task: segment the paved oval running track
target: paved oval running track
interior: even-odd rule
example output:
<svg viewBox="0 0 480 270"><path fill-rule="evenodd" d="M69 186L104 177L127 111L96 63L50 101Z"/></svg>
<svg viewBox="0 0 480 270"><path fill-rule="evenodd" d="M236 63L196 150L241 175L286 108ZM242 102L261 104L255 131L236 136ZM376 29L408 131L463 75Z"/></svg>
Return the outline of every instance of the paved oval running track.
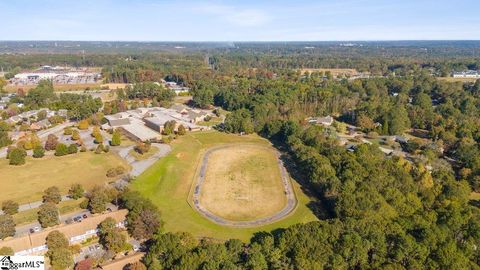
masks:
<svg viewBox="0 0 480 270"><path fill-rule="evenodd" d="M280 159L280 153L276 151L277 160L280 171L285 194L287 198L287 203L283 209L270 216L253 220L245 221L233 221L225 219L211 212L200 204L201 202L199 198L201 193L202 185L205 179L205 175L210 154L214 151L230 147L235 145L226 145L209 149L204 155L201 161L201 165L195 185L193 196L193 204L195 209L206 218L220 225L239 227L253 227L260 226L272 223L282 219L289 214L295 209L297 202L290 179L282 161Z"/></svg>

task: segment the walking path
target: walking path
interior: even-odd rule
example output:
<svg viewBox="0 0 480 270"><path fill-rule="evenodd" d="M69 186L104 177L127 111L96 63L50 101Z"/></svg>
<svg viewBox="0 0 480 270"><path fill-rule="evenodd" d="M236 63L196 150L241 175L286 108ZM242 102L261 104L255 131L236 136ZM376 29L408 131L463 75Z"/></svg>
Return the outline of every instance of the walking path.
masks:
<svg viewBox="0 0 480 270"><path fill-rule="evenodd" d="M44 203L41 201L34 201L36 202L32 202L25 204L19 205L18 212L29 211L27 210L35 209L41 206ZM67 195L63 195L62 197L62 201L67 201L72 199ZM3 214L3 212L4 211L0 210L0 214Z"/></svg>
<svg viewBox="0 0 480 270"><path fill-rule="evenodd" d="M255 227L275 222L283 218L292 212L295 208L297 204L297 200L289 177L282 160L280 158L280 154L277 150L276 154L278 159L278 164L281 174L281 176L287 199L287 204L282 210L268 217L247 221L234 221L228 220L214 214L201 205L199 198L200 196L202 185L204 182L208 159L211 153L217 150L229 147L229 145L212 148L210 149L204 154L199 174L193 196L193 201L195 209L208 219L218 224L223 225L237 227Z"/></svg>

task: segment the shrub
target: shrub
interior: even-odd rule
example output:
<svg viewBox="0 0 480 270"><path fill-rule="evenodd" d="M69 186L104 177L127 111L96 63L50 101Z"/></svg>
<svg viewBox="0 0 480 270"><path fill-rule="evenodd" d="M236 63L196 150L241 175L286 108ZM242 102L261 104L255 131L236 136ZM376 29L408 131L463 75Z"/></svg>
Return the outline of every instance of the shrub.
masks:
<svg viewBox="0 0 480 270"><path fill-rule="evenodd" d="M13 215L17 213L18 213L19 205L18 203L11 200L7 200L3 202L2 203L2 211L6 214ZM1 253L0 255L2 255Z"/></svg>
<svg viewBox="0 0 480 270"><path fill-rule="evenodd" d="M22 149L18 148L13 148L8 155L9 159L9 164L12 165L16 165L16 166L25 164L25 158L27 155L26 151Z"/></svg>
<svg viewBox="0 0 480 270"><path fill-rule="evenodd" d="M162 143L167 144L171 142L172 141L172 137L170 136L163 136L162 139Z"/></svg>
<svg viewBox="0 0 480 270"><path fill-rule="evenodd" d="M106 176L112 178L121 175L125 173L125 168L121 167L123 166L119 166L115 168L111 168L107 170Z"/></svg>
<svg viewBox="0 0 480 270"><path fill-rule="evenodd" d="M186 133L186 129L183 125L179 125L177 133L179 135L185 135Z"/></svg>
<svg viewBox="0 0 480 270"><path fill-rule="evenodd" d="M95 135L94 143L99 144L103 143L104 139L103 140L103 136L99 133Z"/></svg>
<svg viewBox="0 0 480 270"><path fill-rule="evenodd" d="M78 130L74 130L72 133L72 137L71 135L72 140L79 140L80 138L80 134Z"/></svg>
<svg viewBox="0 0 480 270"><path fill-rule="evenodd" d="M78 148L76 144L72 144L68 146L68 154L74 154L78 152Z"/></svg>
<svg viewBox="0 0 480 270"><path fill-rule="evenodd" d="M135 151L140 154L144 154L148 152L150 150L151 144L149 143L137 143L135 147L134 148Z"/></svg>
<svg viewBox="0 0 480 270"><path fill-rule="evenodd" d="M100 154L104 151L104 147L103 144L99 144L95 150L95 154Z"/></svg>
<svg viewBox="0 0 480 270"><path fill-rule="evenodd" d="M42 158L45 154L45 149L41 146L36 146L33 151L33 157L36 158Z"/></svg>
<svg viewBox="0 0 480 270"><path fill-rule="evenodd" d="M81 152L86 152L87 150L88 149L84 146L81 146L80 151Z"/></svg>
<svg viewBox="0 0 480 270"><path fill-rule="evenodd" d="M71 127L68 127L64 128L64 135L72 135L73 132Z"/></svg>
<svg viewBox="0 0 480 270"><path fill-rule="evenodd" d="M106 145L105 145L103 149L104 152L107 153L110 151L110 146Z"/></svg>
<svg viewBox="0 0 480 270"><path fill-rule="evenodd" d="M78 128L81 130L87 130L89 126L89 124L87 120L85 119L83 120L81 120L78 124Z"/></svg>
<svg viewBox="0 0 480 270"><path fill-rule="evenodd" d="M58 143L58 139L55 135L51 134L49 136L48 134L47 140L45 144L45 148L48 152L49 151L55 150Z"/></svg>
<svg viewBox="0 0 480 270"><path fill-rule="evenodd" d="M119 131L117 130L116 129L113 133L111 143L109 143L113 146L119 146L121 143L121 135Z"/></svg>
<svg viewBox="0 0 480 270"><path fill-rule="evenodd" d="M111 168L107 170L106 176L110 178L115 177L117 175L115 169L113 168Z"/></svg>
<svg viewBox="0 0 480 270"><path fill-rule="evenodd" d="M63 156L68 154L69 153L68 148L65 144L61 143L58 143L55 149L55 156Z"/></svg>
<svg viewBox="0 0 480 270"><path fill-rule="evenodd" d="M59 188L55 186L54 186L47 188L44 192L43 197L42 195L43 201L44 203L48 202L58 204L62 199Z"/></svg>
<svg viewBox="0 0 480 270"><path fill-rule="evenodd" d="M83 187L79 184L75 184L73 185L72 185L68 192L71 198L76 200L84 196L84 191Z"/></svg>

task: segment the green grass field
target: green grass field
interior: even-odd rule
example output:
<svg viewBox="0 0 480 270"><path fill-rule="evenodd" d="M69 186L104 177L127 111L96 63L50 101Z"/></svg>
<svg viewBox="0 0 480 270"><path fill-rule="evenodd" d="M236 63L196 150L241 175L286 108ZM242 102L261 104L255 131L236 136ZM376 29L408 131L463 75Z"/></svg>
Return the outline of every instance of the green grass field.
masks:
<svg viewBox="0 0 480 270"><path fill-rule="evenodd" d="M191 207L189 195L191 191L195 173L203 152L210 147L228 143L257 143L261 145L269 145L268 141L256 135L241 136L221 133L216 131L189 133L172 142L172 152L160 160L141 175L132 183L132 189L140 192L150 199L158 206L162 213L166 231L184 231L189 232L198 237L208 237L223 240L231 238L236 238L246 241L257 231L269 231L279 228L284 228L294 224L316 220L315 216L307 206L310 200L301 190L297 182L293 183L298 199L297 209L290 215L284 219L275 223L260 227L252 228L232 228L218 225L206 219Z"/></svg>
<svg viewBox="0 0 480 270"><path fill-rule="evenodd" d="M26 224L31 223L37 220L37 213L39 209L38 208L36 209L32 209L25 211L20 212L14 215L12 215L16 225L22 225ZM81 199L77 200L72 200L64 201L60 202L57 206L61 215L73 212L81 209L79 204L84 200Z"/></svg>
<svg viewBox="0 0 480 270"><path fill-rule="evenodd" d="M124 160L112 153L100 154L94 154L93 151L60 157L50 156L39 159L35 159L28 157L25 165L19 166L14 166L8 165L8 160L4 159L0 159L0 187L0 201L9 199L14 200L20 203L26 203L40 200L44 190L51 186L58 186L65 195L72 184L79 183L86 189L90 188L97 184L102 184L111 180L106 177L106 171L110 168L121 166L129 169L129 165Z"/></svg>
<svg viewBox="0 0 480 270"><path fill-rule="evenodd" d="M159 149L157 147L153 146L151 146L148 152L143 154L138 153L138 152L133 149L129 151L129 154L135 158L138 161L147 159L151 157L158 152Z"/></svg>

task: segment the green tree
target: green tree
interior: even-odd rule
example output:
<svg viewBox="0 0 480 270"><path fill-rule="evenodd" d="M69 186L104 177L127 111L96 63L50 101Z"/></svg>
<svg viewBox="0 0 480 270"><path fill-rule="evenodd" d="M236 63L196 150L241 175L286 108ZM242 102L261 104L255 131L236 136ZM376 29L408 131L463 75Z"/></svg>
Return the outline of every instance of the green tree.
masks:
<svg viewBox="0 0 480 270"><path fill-rule="evenodd" d="M78 152L78 148L76 144L70 144L68 147L67 152L68 150L68 154L74 154Z"/></svg>
<svg viewBox="0 0 480 270"><path fill-rule="evenodd" d="M178 135L184 135L186 134L186 130L184 126L183 125L179 125L178 130Z"/></svg>
<svg viewBox="0 0 480 270"><path fill-rule="evenodd" d="M176 121L173 120L165 122L164 127L162 133L165 135L169 135L174 133L174 129L176 124Z"/></svg>
<svg viewBox="0 0 480 270"><path fill-rule="evenodd" d="M65 235L56 230L49 233L46 238L46 242L48 249L47 255L50 259L50 263L54 269L65 269L70 268L73 264L73 255L69 247L69 241Z"/></svg>
<svg viewBox="0 0 480 270"><path fill-rule="evenodd" d="M68 154L68 147L64 144L62 143L58 143L55 148L55 156L64 156Z"/></svg>
<svg viewBox="0 0 480 270"><path fill-rule="evenodd" d="M78 140L80 139L80 135L79 131L75 129L75 130L72 131L72 137L71 135L72 140Z"/></svg>
<svg viewBox="0 0 480 270"><path fill-rule="evenodd" d="M54 186L47 188L44 192L44 193L42 197L44 203L50 202L51 203L58 204L62 199L62 197L59 188L55 186Z"/></svg>
<svg viewBox="0 0 480 270"><path fill-rule="evenodd" d="M7 200L2 202L2 211L7 214L12 215L18 213L19 205L17 202L11 200Z"/></svg>
<svg viewBox="0 0 480 270"><path fill-rule="evenodd" d="M38 220L42 227L45 228L60 224L59 217L59 213L57 208L55 204L53 203L44 203L39 207L38 216Z"/></svg>
<svg viewBox="0 0 480 270"><path fill-rule="evenodd" d="M25 158L27 155L26 151L22 149L18 148L15 148L11 150L8 155L10 165L21 165L25 164Z"/></svg>
<svg viewBox="0 0 480 270"><path fill-rule="evenodd" d="M126 192L122 197L122 204L130 211L127 215L127 228L131 236L138 240L151 239L155 234L159 233L163 224L160 217L160 212L158 208L149 200L144 198L137 192Z"/></svg>
<svg viewBox="0 0 480 270"><path fill-rule="evenodd" d="M89 128L89 124L87 120L85 119L83 120L81 120L78 124L78 129L83 130L87 130Z"/></svg>
<svg viewBox="0 0 480 270"><path fill-rule="evenodd" d="M86 196L88 200L88 209L93 213L100 213L105 211L106 209L106 204L113 200L112 199L109 195L109 194L108 190L104 187L100 186L94 186L86 195Z"/></svg>
<svg viewBox="0 0 480 270"><path fill-rule="evenodd" d="M41 146L36 146L33 150L33 157L36 158L42 158L45 154L45 149Z"/></svg>
<svg viewBox="0 0 480 270"><path fill-rule="evenodd" d="M3 214L5 215L0 215L0 239L2 239L2 240L8 237L11 237L15 235L15 223L12 216L7 214Z"/></svg>
<svg viewBox="0 0 480 270"><path fill-rule="evenodd" d="M69 195L71 198L76 200L82 198L84 195L84 191L83 187L79 184L73 184L69 190Z"/></svg>
<svg viewBox="0 0 480 270"><path fill-rule="evenodd" d="M116 129L113 133L112 136L111 145L114 146L119 146L121 143L121 135L120 131Z"/></svg>
<svg viewBox="0 0 480 270"><path fill-rule="evenodd" d="M404 107L405 106L398 105L393 108L393 109L390 113L389 129L389 133L392 135L397 135L401 134L410 127L410 122L407 111Z"/></svg>
<svg viewBox="0 0 480 270"><path fill-rule="evenodd" d="M99 242L104 246L104 248L115 253L117 253L125 249L126 243L126 238L119 228L116 227L116 222L113 218L109 217L103 221L99 224L98 229Z"/></svg>

